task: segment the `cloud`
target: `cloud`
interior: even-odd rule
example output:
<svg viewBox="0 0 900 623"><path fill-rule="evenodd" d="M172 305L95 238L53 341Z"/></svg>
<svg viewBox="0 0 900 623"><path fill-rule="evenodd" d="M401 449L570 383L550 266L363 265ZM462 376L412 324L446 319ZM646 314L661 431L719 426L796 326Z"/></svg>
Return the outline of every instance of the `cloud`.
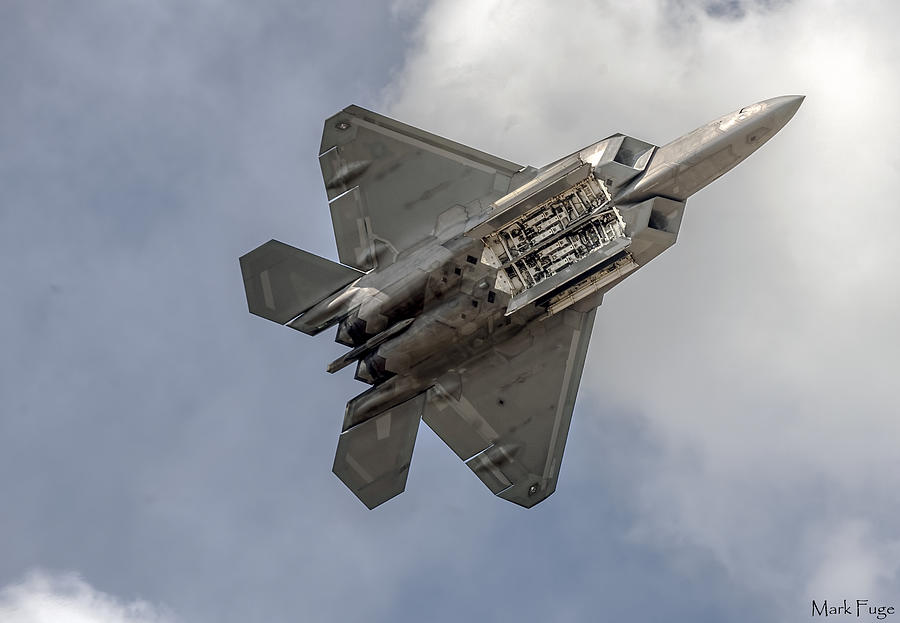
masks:
<svg viewBox="0 0 900 623"><path fill-rule="evenodd" d="M885 540L876 535L878 531L867 520L855 519L833 525L827 534L821 535L821 549L818 556L815 573L808 582L807 591L811 593L817 591L821 595L835 595L852 594L862 597L879 597L885 599L895 599L896 581L900 567L900 540Z"/></svg>
<svg viewBox="0 0 900 623"><path fill-rule="evenodd" d="M176 619L166 610L139 599L127 602L94 588L74 573L50 573L42 571L32 571L20 582L8 585L0 589L0 619L6 623L174 623Z"/></svg>
<svg viewBox="0 0 900 623"><path fill-rule="evenodd" d="M566 2L539 4L400 0L387 5L259 3L100 3L75 11L63 2L10 6L1 22L0 50L18 61L0 67L6 106L0 107L0 129L15 148L0 152L0 250L10 278L2 280L0 488L4 491L0 583L36 565L78 570L115 595L142 595L196 621L286 620L302 614L321 620L456 621L477 611L493 620L588 619L601 603L609 619L774 620L734 604L773 600L788 621L839 585L850 571L858 589L884 593L896 580L896 426L896 247L893 236L897 84L893 5L840 2ZM370 513L329 473L345 400L365 387L321 369L340 349L325 335L311 339L247 315L236 258L272 236L334 258L334 243L316 156L323 119L352 102L520 162L539 165L618 130L659 144L748 101L796 91L809 96L795 119L767 147L690 202L679 244L610 294L601 309L556 495L529 512L495 499L427 427L420 431L406 494ZM79 595L78 580L52 575L41 595Z"/></svg>

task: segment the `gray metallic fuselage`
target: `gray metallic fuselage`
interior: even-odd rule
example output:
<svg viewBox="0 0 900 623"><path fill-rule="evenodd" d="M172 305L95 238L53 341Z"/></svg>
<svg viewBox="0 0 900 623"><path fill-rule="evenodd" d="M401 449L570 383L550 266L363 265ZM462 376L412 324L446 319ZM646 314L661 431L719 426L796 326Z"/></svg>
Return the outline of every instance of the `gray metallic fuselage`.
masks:
<svg viewBox="0 0 900 623"><path fill-rule="evenodd" d="M525 507L533 506L554 492L595 315L605 293L677 242L687 198L744 160L783 127L799 108L803 97L793 96L764 100L713 121L661 147L619 133L540 168L524 167L352 105L326 120L319 154L340 264L272 239L240 259L250 312L311 335L337 324L336 340L350 349L326 367L330 373L355 364L355 378L373 386L347 403L332 472L370 509L404 491L420 420L425 422L495 495Z"/></svg>
<svg viewBox="0 0 900 623"><path fill-rule="evenodd" d="M300 317L305 327L330 324L339 316L361 328L353 346L380 333L402 319L416 317L407 328L361 356L356 378L376 385L365 400L359 400L345 422L364 420L367 414L405 400L432 385L437 377L508 339L529 323L541 321L548 313L541 305L526 305L507 315L510 295L493 287L502 269L482 262L485 246L475 226L448 240L432 239L399 255L387 269L371 272ZM637 248L632 254L637 269L674 243L685 199L738 164L769 139L792 117L803 97L780 97L761 102L724 116L660 148L653 148L644 168L633 180L605 179L611 195L609 207L615 207L627 223L625 234ZM665 207L673 207L672 227L654 226L653 217L662 211L649 204L655 198L672 200ZM569 157L588 166L610 138ZM603 294L625 278L627 274L594 290L584 304L598 303ZM572 183L554 188L557 195L571 189ZM498 220L495 212L489 212L482 221ZM602 163L595 166L592 175L602 174ZM577 280L565 282L567 287L577 286ZM516 188L509 195L522 194Z"/></svg>

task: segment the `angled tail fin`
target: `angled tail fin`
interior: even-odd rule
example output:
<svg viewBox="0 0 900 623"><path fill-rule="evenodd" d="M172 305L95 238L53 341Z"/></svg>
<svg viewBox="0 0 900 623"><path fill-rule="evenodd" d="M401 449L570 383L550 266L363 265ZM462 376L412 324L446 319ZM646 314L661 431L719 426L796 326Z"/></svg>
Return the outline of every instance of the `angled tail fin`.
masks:
<svg viewBox="0 0 900 623"><path fill-rule="evenodd" d="M271 240L240 258L240 262L249 309L251 313L281 324L287 323L319 302L365 274L356 270L275 240Z"/></svg>
<svg viewBox="0 0 900 623"><path fill-rule="evenodd" d="M425 405L425 393L423 392L394 406L374 409L374 414L369 413L363 421L356 423L352 417L361 398L357 397L349 402L343 431L340 435L333 468L333 472L370 510L404 491L419 424ZM377 388L362 395L364 403L369 396Z"/></svg>

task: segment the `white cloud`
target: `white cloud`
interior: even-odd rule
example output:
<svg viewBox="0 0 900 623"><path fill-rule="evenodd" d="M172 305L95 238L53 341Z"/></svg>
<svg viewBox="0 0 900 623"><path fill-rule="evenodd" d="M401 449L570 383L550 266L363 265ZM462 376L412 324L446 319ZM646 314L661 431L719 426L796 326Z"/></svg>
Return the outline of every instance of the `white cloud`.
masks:
<svg viewBox="0 0 900 623"><path fill-rule="evenodd" d="M147 602L139 599L127 602L95 589L74 573L52 574L35 570L22 581L0 589L0 621L7 623L171 623L175 620L170 613Z"/></svg>
<svg viewBox="0 0 900 623"><path fill-rule="evenodd" d="M38 561L116 577L118 598L98 592L74 576L35 575L0 592L0 621L161 621L169 614L132 598L139 590L206 621L285 620L299 612L325 620L457 620L478 611L493 619L590 618L605 593L626 606L643 601L645 618L697 600L696 614L730 600L729 587L784 603L785 620L798 620L790 597L833 597L827 592L896 586L896 400L891 370L897 369L892 182L896 177L897 45L887 4L811 0L769 11L747 9L744 19L714 20L686 2L533 3L396 0L393 24L420 23L414 50L385 95L389 115L521 162L539 165L617 130L662 143L722 113L763 97L799 92L809 97L787 129L755 156L691 201L679 245L610 295L597 319L592 352L557 495L529 512L497 500L427 428L421 430L407 493L370 514L329 472L344 401L361 386L321 371L338 346L279 330L246 315L236 257L272 235L333 258L333 239L315 154L323 118L352 101L366 105L406 37L384 29L381 9L275 2L246 12L211 2L186 13L153 5L149 12L28 10L34 33L12 21L5 41L36 91L9 77L8 126L22 129L21 148L7 154L16 198L2 247L8 265L26 268L10 281L6 349L5 485L9 518L0 566L5 578ZM623 412L634 414L635 433L617 431L620 449L608 440ZM524 589L551 597L521 600Z"/></svg>

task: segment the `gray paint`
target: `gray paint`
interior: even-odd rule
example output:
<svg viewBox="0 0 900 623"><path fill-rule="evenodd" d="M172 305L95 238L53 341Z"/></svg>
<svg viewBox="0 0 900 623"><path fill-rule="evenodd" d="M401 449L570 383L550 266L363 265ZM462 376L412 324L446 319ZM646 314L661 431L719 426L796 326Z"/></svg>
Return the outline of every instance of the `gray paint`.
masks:
<svg viewBox="0 0 900 623"><path fill-rule="evenodd" d="M459 28L467 3L428 2L429 19L395 22L379 3L135 3L3 2L2 120L0 250L8 269L2 288L0 584L11 587L37 566L54 578L69 569L106 596L168 605L180 622L298 619L450 622L478 614L493 621L592 620L599 600L609 620L792 621L808 614L808 595L879 594L896 603L897 518L896 400L896 247L892 227L867 227L864 247L846 244L847 226L892 222L898 126L890 122L898 88L897 5L878 0L863 12L853 3L743 3L746 20L707 20L700 3L496 5L481 28ZM597 317L555 500L530 510L495 502L451 450L422 425L406 494L370 513L330 472L344 404L356 386L350 370L329 377L320 368L344 351L326 335L314 340L247 315L235 258L272 237L337 260L316 154L323 120L351 100L523 164L550 161L615 128L660 144L758 96L794 91L808 93L803 109L771 146L693 198L677 246L608 297ZM540 586L543 599L509 598ZM590 37L573 38L571 14ZM668 10L696 20L681 28Z"/></svg>
<svg viewBox="0 0 900 623"><path fill-rule="evenodd" d="M272 240L241 257L240 262L249 309L252 313L281 324L286 323L312 307L320 301L360 278L364 274L359 271L274 240Z"/></svg>
<svg viewBox="0 0 900 623"><path fill-rule="evenodd" d="M497 496L530 508L554 492L597 305L605 293L675 243L687 198L722 175L759 148L789 121L804 99L797 95L764 100L722 117L662 147L618 133L541 169L521 167L354 106L326 120L320 158L341 260L370 272L340 274L339 267L321 259L325 273L306 261L318 286L277 281L288 292L271 292L269 260L271 241L241 259L249 302L263 298L271 311L273 299L305 302L289 325L311 335L337 323L337 341L355 348L328 366L331 373L358 359L355 378L374 386L348 402L333 471L370 509L404 491L420 416ZM518 171L530 171L518 187L507 189ZM324 293L314 306L309 298L317 286ZM352 284L331 294L359 274Z"/></svg>

